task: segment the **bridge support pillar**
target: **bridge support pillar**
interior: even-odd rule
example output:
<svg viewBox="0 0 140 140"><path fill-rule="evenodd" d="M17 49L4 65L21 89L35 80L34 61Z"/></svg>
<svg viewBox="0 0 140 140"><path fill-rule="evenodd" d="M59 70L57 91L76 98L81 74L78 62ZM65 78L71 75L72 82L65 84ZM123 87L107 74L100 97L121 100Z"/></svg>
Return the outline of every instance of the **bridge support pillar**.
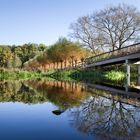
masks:
<svg viewBox="0 0 140 140"><path fill-rule="evenodd" d="M126 87L129 87L130 85L130 65L128 60L125 60L126 72Z"/></svg>
<svg viewBox="0 0 140 140"><path fill-rule="evenodd" d="M140 63L138 66L138 84L140 87Z"/></svg>

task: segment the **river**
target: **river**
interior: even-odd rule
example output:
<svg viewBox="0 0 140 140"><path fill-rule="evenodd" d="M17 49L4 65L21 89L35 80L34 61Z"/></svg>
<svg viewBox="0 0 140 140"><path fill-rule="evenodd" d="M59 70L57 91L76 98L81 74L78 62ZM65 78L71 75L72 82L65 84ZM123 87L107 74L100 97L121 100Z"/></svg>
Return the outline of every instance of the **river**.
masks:
<svg viewBox="0 0 140 140"><path fill-rule="evenodd" d="M65 81L47 80L42 80L16 81L1 81L0 84L0 139L3 140L64 140L120 140L136 140L140 139L140 90L136 89L128 89L116 86L110 86L106 84L85 83Z"/></svg>

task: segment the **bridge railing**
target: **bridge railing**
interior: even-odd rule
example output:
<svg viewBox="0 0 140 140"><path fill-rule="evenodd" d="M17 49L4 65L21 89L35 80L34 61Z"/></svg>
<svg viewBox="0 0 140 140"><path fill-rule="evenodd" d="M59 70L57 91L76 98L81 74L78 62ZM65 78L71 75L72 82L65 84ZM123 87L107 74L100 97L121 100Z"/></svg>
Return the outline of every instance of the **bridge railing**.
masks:
<svg viewBox="0 0 140 140"><path fill-rule="evenodd" d="M64 70L75 69L83 67L84 69L85 65L91 64L102 61L114 58L118 58L124 56L137 53L140 52L140 43L135 43L137 44L134 44L124 47L120 49L117 49L113 51L107 52L91 57L85 59L84 62L80 62L76 64L78 65L73 66L72 68L72 66L68 66L65 68L64 69Z"/></svg>
<svg viewBox="0 0 140 140"><path fill-rule="evenodd" d="M114 58L118 58L119 57L128 55L133 54L139 52L140 52L140 43L135 44L131 45L121 48L122 49L117 49L113 51L103 53L95 56L91 57L85 59L85 64L90 64L101 61L110 59Z"/></svg>

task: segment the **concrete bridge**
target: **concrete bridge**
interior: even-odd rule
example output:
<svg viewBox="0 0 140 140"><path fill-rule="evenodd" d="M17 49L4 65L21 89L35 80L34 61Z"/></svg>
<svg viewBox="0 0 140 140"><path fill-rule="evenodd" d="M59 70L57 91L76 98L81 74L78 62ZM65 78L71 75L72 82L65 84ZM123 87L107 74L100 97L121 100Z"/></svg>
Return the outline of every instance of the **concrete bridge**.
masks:
<svg viewBox="0 0 140 140"><path fill-rule="evenodd" d="M140 85L140 43L136 43L138 44L135 44L124 47L123 48L108 52L100 54L101 55L98 55L91 57L85 59L84 63L80 63L75 67L88 68L94 68L107 66L111 65L120 64L124 64L126 68L127 81L127 85L130 86L130 66L133 64L137 64L138 66L138 85Z"/></svg>

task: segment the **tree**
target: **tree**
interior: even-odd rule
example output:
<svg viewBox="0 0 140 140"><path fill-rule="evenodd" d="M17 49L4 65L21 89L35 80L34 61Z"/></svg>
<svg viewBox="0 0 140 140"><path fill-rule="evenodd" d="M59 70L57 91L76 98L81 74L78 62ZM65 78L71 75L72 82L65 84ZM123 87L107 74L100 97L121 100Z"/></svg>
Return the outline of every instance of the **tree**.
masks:
<svg viewBox="0 0 140 140"><path fill-rule="evenodd" d="M46 45L42 44L39 44L38 46L38 50L41 52L45 51L46 47L47 49Z"/></svg>
<svg viewBox="0 0 140 140"><path fill-rule="evenodd" d="M87 16L83 16L85 17L80 17L77 21L76 23L71 24L70 28L73 32L69 35L73 38L75 38L82 43L82 45L87 47L91 49L92 50L95 55L96 53L96 49L94 44L95 42L94 43L95 39L95 35L96 31L95 30L94 32L95 28L92 28L90 25L91 19Z"/></svg>
<svg viewBox="0 0 140 140"><path fill-rule="evenodd" d="M23 66L25 63L26 62L33 59L39 55L42 55L44 51L45 51L47 47L43 44L35 44L27 43L29 44L25 44L20 46L11 45L13 46L5 45L0 45L0 67L9 68L16 68L23 67Z"/></svg>
<svg viewBox="0 0 140 140"><path fill-rule="evenodd" d="M52 68L55 69L61 69L68 66L68 62L71 67L76 66L77 62L85 59L85 57L89 56L90 52L88 49L82 48L80 44L78 43L72 42L68 40L65 38L60 38L57 42L44 51L44 53L43 53L32 59L31 59L25 63L24 67L27 69L33 69L37 70L41 68L42 71L42 69L47 70ZM36 66L34 65L35 63L36 65Z"/></svg>
<svg viewBox="0 0 140 140"><path fill-rule="evenodd" d="M22 64L22 63L20 59L17 55L14 55L13 57L12 66L13 68L17 68L21 66Z"/></svg>
<svg viewBox="0 0 140 140"><path fill-rule="evenodd" d="M9 46L0 46L0 67L11 67L12 63L13 55L11 52L11 50Z"/></svg>
<svg viewBox="0 0 140 140"><path fill-rule="evenodd" d="M97 50L102 50L106 51L107 50L111 50L120 49L126 45L134 43L136 43L140 37L139 32L140 34L140 14L135 7L123 4L123 5L114 6L106 8L100 11L87 16L82 17L78 19L76 23L71 24L71 29L73 30L72 37L79 39L84 45L92 49L95 54Z"/></svg>
<svg viewBox="0 0 140 140"><path fill-rule="evenodd" d="M73 67L75 62L75 66L77 63L79 59L80 61L83 56L84 58L85 53L85 49L81 48L80 44L71 42L67 40L64 38L60 39L59 38L58 42L57 42L52 46L51 46L49 50L48 48L48 59L50 59L54 64L56 61L57 65L57 69L58 67L58 63L62 64L61 65L61 70L63 66L63 62L65 67L66 67L68 61L69 61L71 66Z"/></svg>
<svg viewBox="0 0 140 140"><path fill-rule="evenodd" d="M34 44L29 44L31 43L27 44L22 45L24 46L19 46L15 48L15 52L20 59L22 63L21 67L23 67L24 63L35 57L35 56L39 54L38 45Z"/></svg>

